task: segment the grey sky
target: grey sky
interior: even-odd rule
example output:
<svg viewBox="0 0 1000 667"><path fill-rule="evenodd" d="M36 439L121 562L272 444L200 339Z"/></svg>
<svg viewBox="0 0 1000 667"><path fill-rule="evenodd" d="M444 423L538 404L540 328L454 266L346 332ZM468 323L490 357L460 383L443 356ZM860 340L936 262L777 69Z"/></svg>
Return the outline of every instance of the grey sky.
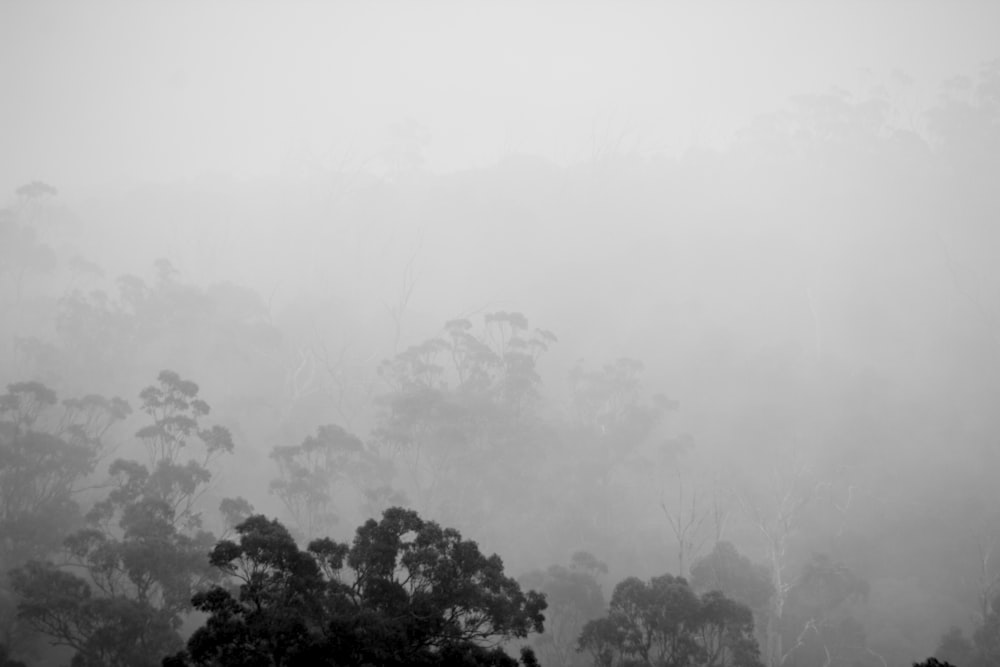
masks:
<svg viewBox="0 0 1000 667"><path fill-rule="evenodd" d="M626 147L675 153L694 143L718 143L755 112L774 109L790 94L826 90L835 84L858 90L887 79L897 67L916 80L915 105L945 76L974 72L981 62L996 57L1000 2L640 2L598 3L516 2L22 2L6 0L0 5L0 153L0 191L36 178L73 190L195 178L205 173L266 178L307 159L377 167L394 125L409 118L429 129L428 167L441 171L489 163L505 152L538 153L561 162L583 158L593 146L623 136Z"/></svg>

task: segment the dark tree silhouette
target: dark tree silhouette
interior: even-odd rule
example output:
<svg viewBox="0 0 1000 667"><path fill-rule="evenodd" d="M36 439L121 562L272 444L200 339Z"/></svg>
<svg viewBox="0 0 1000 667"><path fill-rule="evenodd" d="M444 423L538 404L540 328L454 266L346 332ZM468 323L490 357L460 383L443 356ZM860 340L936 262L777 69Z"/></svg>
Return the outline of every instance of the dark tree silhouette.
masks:
<svg viewBox="0 0 1000 667"><path fill-rule="evenodd" d="M501 558L481 554L475 542L463 540L459 532L422 519L414 511L390 507L380 521L370 520L359 527L352 546L325 538L311 542L307 550L300 550L285 526L256 514L236 527L240 541L219 541L211 555L211 563L225 574L236 587L216 586L193 597L194 607L210 616L188 641L187 650L166 660L164 665L389 665L518 665L499 645L507 639L520 639L543 630L545 596L533 591L523 592L517 582L504 575ZM534 663L530 650L521 657L525 665Z"/></svg>

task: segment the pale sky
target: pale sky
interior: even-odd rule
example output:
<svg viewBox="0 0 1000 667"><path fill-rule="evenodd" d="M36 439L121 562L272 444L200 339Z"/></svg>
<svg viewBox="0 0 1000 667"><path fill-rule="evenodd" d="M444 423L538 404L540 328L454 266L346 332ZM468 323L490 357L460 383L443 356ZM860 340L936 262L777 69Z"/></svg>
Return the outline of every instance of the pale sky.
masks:
<svg viewBox="0 0 1000 667"><path fill-rule="evenodd" d="M307 158L379 170L394 125L409 119L428 129L427 166L437 172L484 165L511 151L539 154L565 164L587 156L593 147L622 136L625 149L675 154L694 144L719 144L756 113L775 109L791 94L828 91L834 84L857 91L886 80L898 68L914 79L923 98L946 76L975 73L980 63L1000 56L1000 2L761 1L719 2L346 2L71 2L0 0L0 193L37 178L71 193L220 174L239 179L272 177Z"/></svg>

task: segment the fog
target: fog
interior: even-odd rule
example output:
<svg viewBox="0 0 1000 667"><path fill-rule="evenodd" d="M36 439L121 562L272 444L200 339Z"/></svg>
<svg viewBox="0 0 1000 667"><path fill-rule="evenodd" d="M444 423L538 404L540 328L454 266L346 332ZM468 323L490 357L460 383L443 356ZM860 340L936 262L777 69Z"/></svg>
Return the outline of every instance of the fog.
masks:
<svg viewBox="0 0 1000 667"><path fill-rule="evenodd" d="M1000 377L1000 177L1000 6L989 3L560 3L344 2L279 3L6 2L0 10L0 385L0 568L0 665L152 665L177 652L211 612L188 601L220 577L204 556L219 539L235 539L234 496L287 527L301 548L321 536L351 544L358 526L393 506L409 508L500 555L507 575L549 596L544 632L491 634L509 654L531 645L542 665L657 664L618 643L602 664L580 632L608 609L619 581L676 575L701 597L716 588L752 612L755 659L728 646L713 663L703 651L685 663L780 667L909 665L933 655L962 667L1000 662L1000 498L996 486ZM195 555L149 568L151 529L136 529L136 508L153 497L171 506L155 549ZM94 600L138 605L167 629L134 629ZM746 559L722 565L727 543ZM182 664L243 664L190 656ZM84 586L78 599L51 591ZM748 593L757 571L766 593Z"/></svg>
<svg viewBox="0 0 1000 667"><path fill-rule="evenodd" d="M421 157L435 174L490 164L503 155L522 151L568 164L588 157L599 143L619 142L635 152L677 154L693 145L721 145L756 114L774 110L790 95L841 87L858 92L883 83L896 71L915 83L904 104L914 115L944 78L971 71L993 55L997 9L987 2L947 6L937 3L815 3L788 8L787 3L727 3L716 7L693 3L485 3L297 3L292 8L266 2L159 5L155 3L5 3L0 64L4 82L3 147L7 155L0 177L5 192L33 176L61 183L64 192L121 192L142 183L187 182L205 177L274 178L319 164L336 165L347 159L383 171L396 144L428 138ZM408 123L420 128L415 137L394 130Z"/></svg>

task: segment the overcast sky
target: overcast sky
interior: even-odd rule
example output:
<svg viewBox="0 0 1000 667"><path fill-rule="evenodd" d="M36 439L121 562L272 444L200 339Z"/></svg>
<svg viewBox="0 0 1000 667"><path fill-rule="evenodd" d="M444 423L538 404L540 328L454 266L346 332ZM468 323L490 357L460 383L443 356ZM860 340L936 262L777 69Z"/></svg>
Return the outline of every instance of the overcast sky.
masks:
<svg viewBox="0 0 1000 667"><path fill-rule="evenodd" d="M897 68L915 80L917 100L952 73L973 74L982 62L999 56L1000 3L994 2L535 2L54 2L0 1L0 191L7 193L27 180L42 179L68 192L201 178L205 174L254 179L284 173L310 159L378 168L380 156L393 141L392 127L407 120L428 129L427 166L437 172L487 164L506 153L527 151L565 163L586 156L594 146L623 137L626 148L675 154L693 144L718 144L754 113L774 109L790 94L826 91L836 84L857 91L889 79Z"/></svg>

